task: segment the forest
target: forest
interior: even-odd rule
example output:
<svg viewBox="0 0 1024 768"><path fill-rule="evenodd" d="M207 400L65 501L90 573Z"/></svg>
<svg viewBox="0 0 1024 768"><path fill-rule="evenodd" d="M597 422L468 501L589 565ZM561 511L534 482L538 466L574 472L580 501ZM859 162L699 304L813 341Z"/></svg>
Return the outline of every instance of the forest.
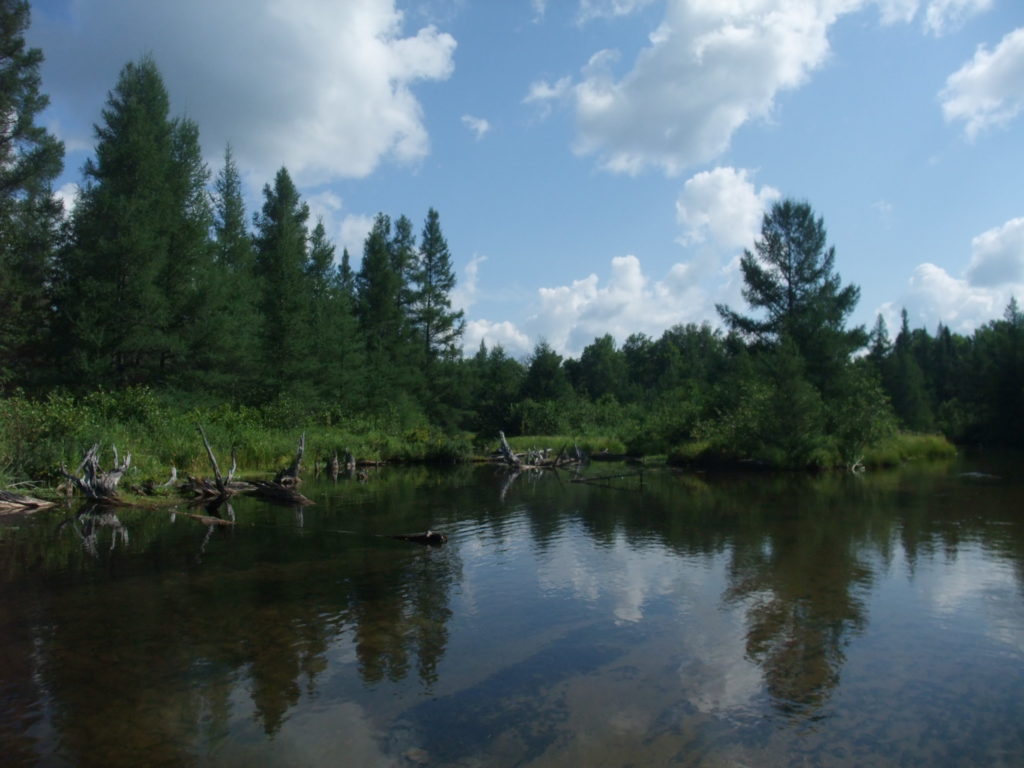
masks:
<svg viewBox="0 0 1024 768"><path fill-rule="evenodd" d="M823 468L899 461L908 434L940 434L957 443L1021 445L1024 432L1024 317L1017 303L970 335L911 327L905 311L894 338L880 316L872 329L848 326L860 292L840 279L822 218L803 200L779 200L764 216L760 237L741 258L746 308L718 307L721 324L672 326L656 339L638 332L621 341L605 334L584 348L578 359L564 358L543 340L524 361L496 346L462 354L463 313L451 305L456 274L437 210L428 206L420 226L406 215L378 214L359 254L339 253L283 166L263 188L260 210L246 211L241 175L228 145L216 170L204 163L199 124L171 113L170 99L156 62L149 56L125 64L98 116L93 155L84 165L76 204L67 212L52 188L63 169L64 145L39 123L48 102L38 74L43 52L27 47L28 2L4 0L0 9L0 310L0 481L46 477L62 463L73 463L93 441L130 443L151 469L202 460L194 424L206 423L215 442L235 445L253 463L288 454L301 428L323 447L343 445L377 459L460 459L493 445L497 434L552 436L613 453L669 455L677 460Z"/></svg>

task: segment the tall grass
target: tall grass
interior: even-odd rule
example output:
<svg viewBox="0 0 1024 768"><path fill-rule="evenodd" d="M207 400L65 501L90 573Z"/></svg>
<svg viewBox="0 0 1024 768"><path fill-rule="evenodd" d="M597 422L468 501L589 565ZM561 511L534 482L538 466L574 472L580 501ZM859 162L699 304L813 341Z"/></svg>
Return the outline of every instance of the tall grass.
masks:
<svg viewBox="0 0 1024 768"><path fill-rule="evenodd" d="M866 450L862 461L865 466L873 467L894 466L910 461L932 461L952 459L956 454L956 449L944 436L935 434L899 433L874 444Z"/></svg>
<svg viewBox="0 0 1024 768"><path fill-rule="evenodd" d="M97 392L81 398L54 392L37 401L19 394L0 401L0 477L8 483L24 479L52 481L58 478L61 465L73 470L91 444L101 443L101 465L111 462L113 445L122 454L131 452L134 481L166 478L173 465L180 473L209 474L210 466L196 425L202 424L223 468L227 465L233 448L237 453L240 473L270 472L291 462L300 434L306 433L306 464L324 460L334 452L351 452L356 458L379 461L451 461L469 457L472 443L467 435L450 435L430 426L417 414L343 415L327 407L312 408L280 400L262 408L223 405L185 409L162 399L146 388L131 388L118 392Z"/></svg>

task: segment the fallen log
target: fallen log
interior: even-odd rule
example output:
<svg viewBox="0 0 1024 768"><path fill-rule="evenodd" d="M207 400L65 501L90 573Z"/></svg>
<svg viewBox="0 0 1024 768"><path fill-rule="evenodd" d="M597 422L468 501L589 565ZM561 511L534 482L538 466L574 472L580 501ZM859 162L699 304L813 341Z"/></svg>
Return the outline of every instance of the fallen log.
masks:
<svg viewBox="0 0 1024 768"><path fill-rule="evenodd" d="M20 512L24 513L28 513L55 506L53 502L45 501L31 497L7 491L0 490L0 514L16 513Z"/></svg>
<svg viewBox="0 0 1024 768"><path fill-rule="evenodd" d="M68 473L65 466L61 465L60 472L80 491L90 500L109 504L121 503L117 489L118 484L131 465L131 454L125 454L124 461L120 463L116 446L112 446L114 461L113 469L105 472L100 469L98 456L99 446L97 442L86 454L74 475ZM82 472L81 477L75 476Z"/></svg>

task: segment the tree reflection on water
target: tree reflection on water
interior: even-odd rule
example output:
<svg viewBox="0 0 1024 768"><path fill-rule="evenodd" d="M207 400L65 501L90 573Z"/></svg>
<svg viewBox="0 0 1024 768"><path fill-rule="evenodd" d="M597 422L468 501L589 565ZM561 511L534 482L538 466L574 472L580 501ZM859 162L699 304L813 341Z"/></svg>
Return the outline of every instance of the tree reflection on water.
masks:
<svg viewBox="0 0 1024 768"><path fill-rule="evenodd" d="M9 766L64 761L80 765L239 763L272 747L283 762L294 761L297 739L313 750L357 744L370 763L426 754L453 762L589 756L586 738L612 738L625 752L655 744L669 758L685 743L743 748L756 744L785 749L801 723L813 722L825 751L843 734L828 724L879 704L850 650L864 643L878 590L898 573L911 581L966 552L994 557L1024 595L1024 534L1009 522L1022 500L1017 485L976 495L970 486L906 472L872 477L647 473L643 487L593 488L548 474L518 477L489 468L381 473L368 483L332 484L301 516L242 498L235 503L235 528L149 510L40 514L0 533L0 752ZM453 538L442 548L421 547L380 534L444 528ZM913 684L889 689L913 715ZM851 664L862 677L861 687L844 687ZM1014 624L1002 621L996 629L1012 641ZM985 655L977 655L975 672L989 674ZM307 755L309 763L330 763L324 752ZM611 720L637 733L606 731ZM977 584L977 596L1006 599ZM871 727L885 734L884 712ZM871 662L892 670L888 657Z"/></svg>

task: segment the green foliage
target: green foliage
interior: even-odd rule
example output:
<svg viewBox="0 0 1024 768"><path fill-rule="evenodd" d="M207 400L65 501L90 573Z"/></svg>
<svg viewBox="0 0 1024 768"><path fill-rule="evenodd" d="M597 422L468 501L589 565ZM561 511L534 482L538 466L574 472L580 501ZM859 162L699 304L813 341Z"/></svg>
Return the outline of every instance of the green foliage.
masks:
<svg viewBox="0 0 1024 768"><path fill-rule="evenodd" d="M92 442L130 444L141 472L162 473L170 462L202 473L206 461L193 429L203 422L219 446L235 446L252 466L271 467L290 458L297 432L306 429L316 446L352 450L370 458L452 458L469 452L463 429L487 439L496 433L600 436L627 451L792 467L845 466L892 440L897 423L915 430L941 429L955 439L1020 443L1024 428L1024 320L1014 300L1004 315L965 339L940 326L936 336L910 327L906 316L894 344L881 317L870 335L845 325L860 292L839 279L823 223L805 202L780 201L764 216L760 238L740 262L752 316L719 306L729 334L706 325L675 325L657 339L634 333L619 347L610 334L594 339L574 361L541 340L525 363L484 345L466 360L458 352L465 318L450 305L456 275L436 209L429 208L418 244L409 217L376 216L357 273L346 250L339 257L322 221L310 226L309 210L285 167L264 187L262 205L248 229L240 176L229 147L211 192L195 123L169 114L169 95L151 57L124 66L96 126L95 157L86 163L80 198L61 244L58 231L60 212L49 187L60 169L62 146L34 123L47 101L38 91L40 53L23 49L28 4L8 1L0 14L0 106L9 117L0 134L0 377L0 391L15 393L1 404L0 473L32 474L75 462ZM869 339L868 355L854 362L853 353Z"/></svg>
<svg viewBox="0 0 1024 768"><path fill-rule="evenodd" d="M947 460L955 457L956 449L947 439L940 435L929 434L897 433L874 444L864 453L863 466L872 467L896 466L909 461L934 461Z"/></svg>
<svg viewBox="0 0 1024 768"><path fill-rule="evenodd" d="M263 352L262 377L274 394L287 390L299 394L306 394L307 376L312 366L307 341L307 331L310 321L309 303L310 283L307 272L307 223L309 216L308 206L303 202L286 168L281 168L276 174L273 186L265 185L263 192L264 202L261 212L254 217L256 258L256 272L261 284L260 308L262 317L261 344Z"/></svg>
<svg viewBox="0 0 1024 768"><path fill-rule="evenodd" d="M85 164L86 181L73 215L70 245L61 255L54 281L58 336L70 354L65 367L69 386L124 386L132 384L167 384L176 377L182 361L205 349L215 331L209 327L207 287L212 267L212 252L208 239L211 220L205 187L207 176L198 142L198 128L191 121L170 119L168 93L151 57L125 65L102 113L104 124L96 126L96 156Z"/></svg>
<svg viewBox="0 0 1024 768"><path fill-rule="evenodd" d="M52 183L62 170L64 146L36 121L49 102L40 91L40 65L44 57L38 49L25 48L24 32L29 28L29 3L9 0L0 6L0 186L0 362L0 393L15 386L37 383L45 368L44 350L49 322L48 282L54 250L57 246L62 205L52 194Z"/></svg>
<svg viewBox="0 0 1024 768"><path fill-rule="evenodd" d="M740 263L745 285L743 295L753 309L765 311L764 320L742 315L720 304L718 310L729 328L763 343L778 344L788 338L804 361L807 379L820 391L826 390L830 379L849 362L849 356L867 341L862 328L846 329L844 323L859 299L859 288L852 285L842 286L840 276L834 272L835 247L826 247L827 237L822 218L815 219L810 205L784 199L774 204L763 220L760 240L755 243L756 256L749 251L745 251Z"/></svg>
<svg viewBox="0 0 1024 768"><path fill-rule="evenodd" d="M412 273L412 280L415 286L411 310L412 323L416 333L422 344L426 360L430 363L439 360L450 360L458 355L458 343L462 336L464 325L463 312L451 310L451 293L456 285L456 280L447 243L442 233L437 210L430 208L421 234L419 255Z"/></svg>

